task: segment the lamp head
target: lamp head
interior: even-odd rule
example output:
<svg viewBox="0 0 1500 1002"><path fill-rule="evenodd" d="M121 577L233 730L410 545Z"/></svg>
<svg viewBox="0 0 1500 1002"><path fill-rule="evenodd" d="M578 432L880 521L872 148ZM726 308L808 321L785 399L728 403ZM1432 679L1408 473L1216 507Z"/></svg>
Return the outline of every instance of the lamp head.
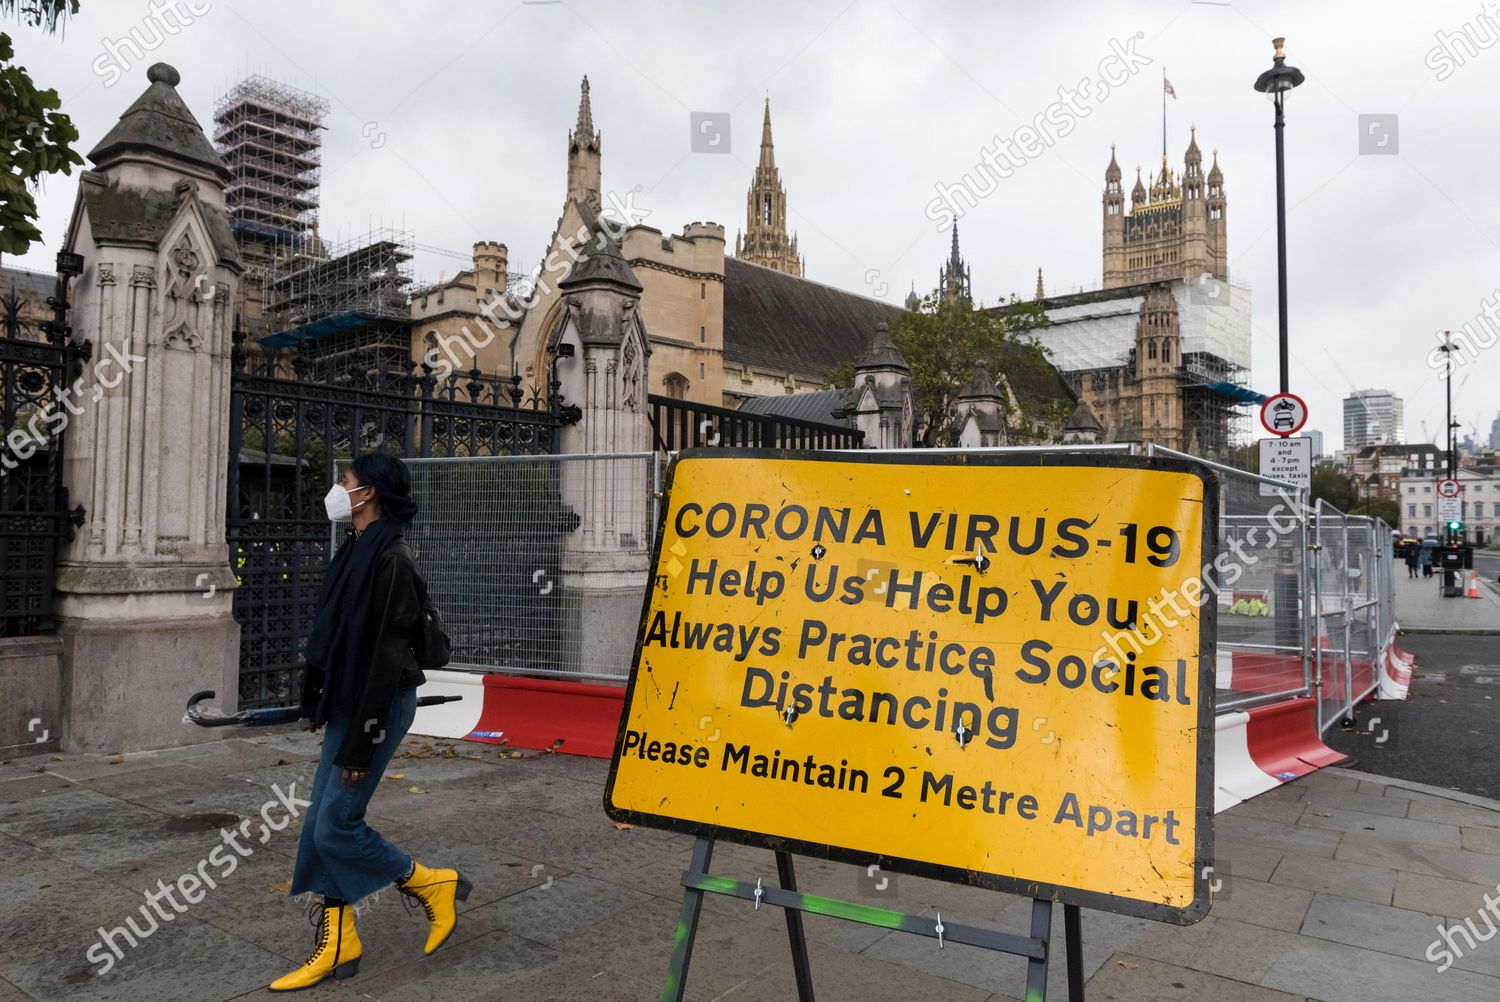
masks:
<svg viewBox="0 0 1500 1002"><path fill-rule="evenodd" d="M1272 40L1275 47L1272 67L1261 74L1254 83L1256 91L1273 95L1289 91L1304 82L1305 77L1299 69L1286 65L1284 49L1285 37L1279 37Z"/></svg>

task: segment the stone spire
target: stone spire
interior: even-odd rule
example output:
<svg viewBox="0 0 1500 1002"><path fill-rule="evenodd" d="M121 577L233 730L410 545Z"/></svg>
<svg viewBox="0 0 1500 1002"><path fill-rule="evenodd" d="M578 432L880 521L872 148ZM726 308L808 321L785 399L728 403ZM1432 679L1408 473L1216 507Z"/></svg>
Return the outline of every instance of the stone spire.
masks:
<svg viewBox="0 0 1500 1002"><path fill-rule="evenodd" d="M575 200L596 212L601 208L601 134L595 130L592 115L589 85L586 75L582 82L578 115L575 129L569 132L567 200Z"/></svg>
<svg viewBox="0 0 1500 1002"><path fill-rule="evenodd" d="M596 136L593 124L590 98L589 83L586 75L582 79L580 101L577 122L574 135L586 137Z"/></svg>
<svg viewBox="0 0 1500 1002"><path fill-rule="evenodd" d="M1040 266L1037 270L1037 276L1034 300L1040 301L1045 298L1045 292L1044 288L1042 268Z"/></svg>
<svg viewBox="0 0 1500 1002"><path fill-rule="evenodd" d="M765 100L762 136L760 150L759 168L775 170L774 149L771 120L769 106L769 95L767 94Z"/></svg>
<svg viewBox="0 0 1500 1002"><path fill-rule="evenodd" d="M764 114L760 156L747 197L747 227L736 239L735 257L774 270L798 276L803 275L803 263L798 253L796 234L788 235L786 219L786 193L775 164L768 94Z"/></svg>
<svg viewBox="0 0 1500 1002"><path fill-rule="evenodd" d="M960 255L958 226L955 221L953 228L949 260L940 270L939 290L944 299L971 299L970 270Z"/></svg>

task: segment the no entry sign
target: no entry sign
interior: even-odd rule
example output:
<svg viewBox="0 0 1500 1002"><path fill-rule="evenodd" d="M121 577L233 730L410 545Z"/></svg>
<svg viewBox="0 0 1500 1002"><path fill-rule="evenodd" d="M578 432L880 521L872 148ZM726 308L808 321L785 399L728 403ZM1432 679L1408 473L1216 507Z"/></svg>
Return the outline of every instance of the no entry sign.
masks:
<svg viewBox="0 0 1500 1002"><path fill-rule="evenodd" d="M1202 604L1204 567L1212 561L1218 497L1210 473L1193 463L1153 458L791 453L715 449L684 452L673 465L605 804L614 819L897 870L1170 921L1193 922L1208 910L1205 868L1211 864L1213 603ZM1168 630L1146 610L1164 591L1184 596Z"/></svg>

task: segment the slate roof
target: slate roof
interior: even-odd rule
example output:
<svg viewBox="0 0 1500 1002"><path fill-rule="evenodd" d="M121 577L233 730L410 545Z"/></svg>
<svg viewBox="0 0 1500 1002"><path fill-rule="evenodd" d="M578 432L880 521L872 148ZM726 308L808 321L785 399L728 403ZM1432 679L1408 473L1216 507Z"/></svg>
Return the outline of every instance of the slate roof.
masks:
<svg viewBox="0 0 1500 1002"><path fill-rule="evenodd" d="M845 389L826 389L774 396L755 397L746 399L738 409L744 412L826 424L835 423L847 423L846 419L835 416L834 412L843 408L849 403L850 391Z"/></svg>
<svg viewBox="0 0 1500 1002"><path fill-rule="evenodd" d="M39 306L44 306L47 299L55 293L56 275L10 267L0 267L0 295L9 295L13 289L21 300Z"/></svg>
<svg viewBox="0 0 1500 1002"><path fill-rule="evenodd" d="M726 256L724 302L724 359L726 364L748 364L817 378L841 363L858 361L869 347L877 325L882 321L892 325L903 310L893 305Z"/></svg>

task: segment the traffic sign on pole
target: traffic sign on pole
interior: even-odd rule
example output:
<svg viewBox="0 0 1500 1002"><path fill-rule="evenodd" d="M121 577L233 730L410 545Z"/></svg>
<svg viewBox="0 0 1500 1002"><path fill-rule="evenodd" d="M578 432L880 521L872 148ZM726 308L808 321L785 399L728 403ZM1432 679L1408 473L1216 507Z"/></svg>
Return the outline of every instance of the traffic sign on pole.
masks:
<svg viewBox="0 0 1500 1002"><path fill-rule="evenodd" d="M1278 393L1267 398L1261 408L1260 417L1263 427L1272 434L1283 438L1295 435L1306 424L1308 417L1308 410L1304 401L1293 393Z"/></svg>
<svg viewBox="0 0 1500 1002"><path fill-rule="evenodd" d="M1437 493L1440 498L1458 498L1461 493L1461 486L1457 480L1448 478L1439 481L1437 488Z"/></svg>
<svg viewBox="0 0 1500 1002"><path fill-rule="evenodd" d="M1259 444L1261 476L1293 484L1305 492L1311 491L1312 443L1310 438L1279 438L1260 439ZM1259 486L1260 496L1276 496L1282 487L1262 481Z"/></svg>

